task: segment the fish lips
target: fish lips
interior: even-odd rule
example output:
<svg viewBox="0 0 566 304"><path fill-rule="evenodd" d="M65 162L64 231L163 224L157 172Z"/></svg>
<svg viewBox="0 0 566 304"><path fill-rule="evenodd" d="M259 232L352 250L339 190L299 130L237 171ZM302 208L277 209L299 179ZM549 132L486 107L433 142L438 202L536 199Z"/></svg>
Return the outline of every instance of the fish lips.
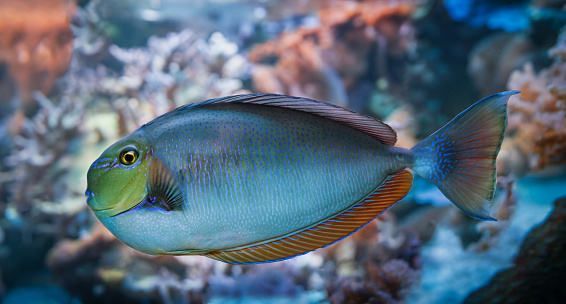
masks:
<svg viewBox="0 0 566 304"><path fill-rule="evenodd" d="M91 191L89 191L88 188L85 192L85 196L87 196L87 203L88 203L90 199L94 198L94 193Z"/></svg>
<svg viewBox="0 0 566 304"><path fill-rule="evenodd" d="M85 193L87 204L97 215L104 215L110 217L112 217L120 215L135 209L145 202L147 201L147 196L139 202L132 205L132 207L126 210L117 213L112 211L116 206L112 205L106 208L96 207L101 205L99 203L96 199L94 193L86 189Z"/></svg>
<svg viewBox="0 0 566 304"><path fill-rule="evenodd" d="M87 204L93 211L98 212L103 212L112 209L112 207L105 208L95 207L99 205L97 200L95 198L91 191L91 195L87 194L87 198L86 200Z"/></svg>
<svg viewBox="0 0 566 304"><path fill-rule="evenodd" d="M96 200L94 192L90 191L87 189L85 192L85 196L87 196L87 197L86 201L88 206L96 213L102 212L103 214L106 210L107 211L112 209L112 206L105 208L98 207L96 206L100 206L99 202Z"/></svg>

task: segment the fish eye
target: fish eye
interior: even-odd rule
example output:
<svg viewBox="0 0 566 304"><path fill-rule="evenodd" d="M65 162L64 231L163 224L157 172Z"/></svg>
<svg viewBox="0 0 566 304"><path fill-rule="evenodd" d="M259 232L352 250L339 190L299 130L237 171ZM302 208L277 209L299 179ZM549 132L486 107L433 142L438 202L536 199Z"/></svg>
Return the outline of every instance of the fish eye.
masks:
<svg viewBox="0 0 566 304"><path fill-rule="evenodd" d="M119 159L120 163L127 166L131 165L137 161L139 156L139 153L135 147L130 146L125 148L120 152Z"/></svg>

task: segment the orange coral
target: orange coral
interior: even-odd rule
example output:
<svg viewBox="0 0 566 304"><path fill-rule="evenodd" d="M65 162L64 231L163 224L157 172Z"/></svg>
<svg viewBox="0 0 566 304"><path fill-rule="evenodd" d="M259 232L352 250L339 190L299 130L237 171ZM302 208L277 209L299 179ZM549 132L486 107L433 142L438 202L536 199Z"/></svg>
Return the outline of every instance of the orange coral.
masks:
<svg viewBox="0 0 566 304"><path fill-rule="evenodd" d="M406 25L409 18L415 8L415 2L406 0L396 1L366 1L358 2L346 1L336 1L320 10L320 19L321 25L315 28L301 28L293 32L283 33L279 39L256 46L250 53L250 60L259 64L254 71L253 78L255 89L260 92L280 93L308 97L344 105L347 101L346 91L354 85L368 70L367 60L376 44L378 45L377 56L384 59L385 53L405 53L411 42L412 27ZM274 59L278 60L273 68L265 63ZM384 62L378 58L377 66L383 70Z"/></svg>
<svg viewBox="0 0 566 304"><path fill-rule="evenodd" d="M566 41L566 32L561 35L557 45L548 52L557 60L548 68L543 70L536 74L532 64L528 64L521 70L513 72L507 86L512 90L520 90L521 94L512 97L509 102L509 115L508 132L515 135L512 139L515 148L528 157L528 166L531 171L539 170L551 165L566 163L566 61L560 59L566 57L565 49Z"/></svg>
<svg viewBox="0 0 566 304"><path fill-rule="evenodd" d="M74 2L66 0L30 0L22 1L0 0L0 62L4 60L10 67L10 71L19 86L21 100L25 103L29 103L31 99L31 91L38 90L46 94L53 88L57 78L64 74L68 68L71 58L73 37L67 16L74 8ZM24 110L29 110L30 104L23 104Z"/></svg>

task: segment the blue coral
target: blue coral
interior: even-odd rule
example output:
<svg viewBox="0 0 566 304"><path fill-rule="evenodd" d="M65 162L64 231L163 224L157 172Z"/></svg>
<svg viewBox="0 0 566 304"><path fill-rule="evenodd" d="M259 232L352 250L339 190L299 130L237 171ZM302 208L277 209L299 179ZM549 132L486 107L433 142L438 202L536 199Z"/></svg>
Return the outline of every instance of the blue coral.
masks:
<svg viewBox="0 0 566 304"><path fill-rule="evenodd" d="M500 0L496 1L482 0L445 0L444 4L446 9L453 20L464 22L471 26L478 27L485 26L491 29L500 29L509 32L515 32L527 29L530 25L529 12L529 8L526 1L508 1Z"/></svg>

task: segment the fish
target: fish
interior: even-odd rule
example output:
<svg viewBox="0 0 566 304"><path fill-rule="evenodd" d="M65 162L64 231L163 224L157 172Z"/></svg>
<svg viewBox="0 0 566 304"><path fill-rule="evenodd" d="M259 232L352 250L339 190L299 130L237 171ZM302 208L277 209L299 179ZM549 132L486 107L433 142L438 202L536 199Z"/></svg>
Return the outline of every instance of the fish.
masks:
<svg viewBox="0 0 566 304"><path fill-rule="evenodd" d="M152 255L200 255L232 264L251 264L285 260L332 244L352 234L406 196L412 185L414 173L435 184L445 196L466 214L481 220L496 220L489 215L496 182L496 160L507 126L507 104L509 97L520 92L510 91L491 95L475 103L437 131L410 149L395 147L396 133L390 126L376 119L334 105L305 98L273 94L250 94L224 97L182 106L152 120L109 147L91 165L87 174L87 203L101 223L125 244L141 252Z"/></svg>

